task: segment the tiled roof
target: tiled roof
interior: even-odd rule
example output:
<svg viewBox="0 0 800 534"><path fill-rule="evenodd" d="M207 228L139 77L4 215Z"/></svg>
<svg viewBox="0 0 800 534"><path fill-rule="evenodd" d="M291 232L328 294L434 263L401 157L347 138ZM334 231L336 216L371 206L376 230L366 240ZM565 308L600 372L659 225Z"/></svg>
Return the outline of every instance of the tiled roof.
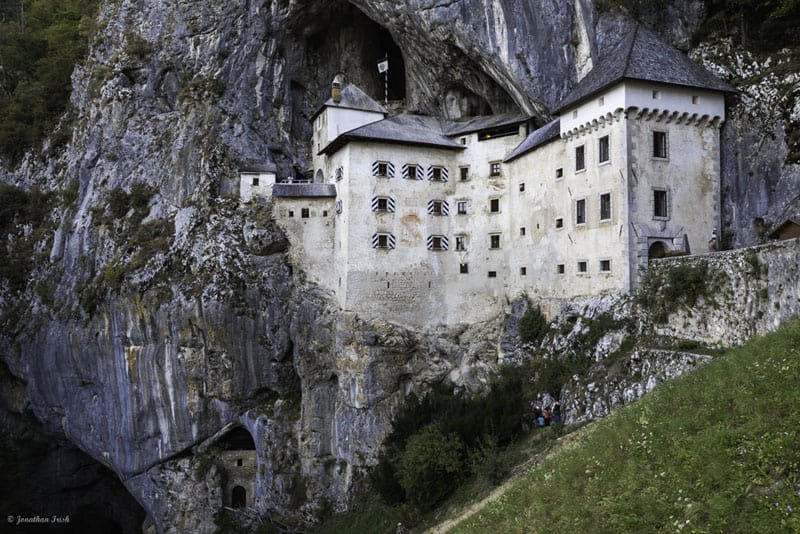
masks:
<svg viewBox="0 0 800 534"><path fill-rule="evenodd" d="M449 136L461 135L487 129L516 124L524 122L529 118L527 116L519 113L504 113L504 114L481 116L464 121L448 121L445 126L445 134Z"/></svg>
<svg viewBox="0 0 800 534"><path fill-rule="evenodd" d="M561 102L557 111L560 112L588 98L598 92L624 79L632 79L727 92L735 92L733 88L690 59L681 52L664 42L648 29L638 26L607 54L601 58L593 68Z"/></svg>
<svg viewBox="0 0 800 534"><path fill-rule="evenodd" d="M374 112L388 114L387 110L355 85L348 83L341 89L339 102L335 102L332 97L325 101L312 116L311 121L326 107L333 107Z"/></svg>
<svg viewBox="0 0 800 534"><path fill-rule="evenodd" d="M559 137L560 133L560 119L557 118L538 129L530 133L523 142L514 149L503 161L507 163L523 155L548 142Z"/></svg>
<svg viewBox="0 0 800 534"><path fill-rule="evenodd" d="M450 149L465 149L463 145L454 142L445 136L442 123L436 118L427 116L410 114L401 114L357 128L342 134L322 149L320 153L331 154L338 150L348 142L356 140L373 141Z"/></svg>

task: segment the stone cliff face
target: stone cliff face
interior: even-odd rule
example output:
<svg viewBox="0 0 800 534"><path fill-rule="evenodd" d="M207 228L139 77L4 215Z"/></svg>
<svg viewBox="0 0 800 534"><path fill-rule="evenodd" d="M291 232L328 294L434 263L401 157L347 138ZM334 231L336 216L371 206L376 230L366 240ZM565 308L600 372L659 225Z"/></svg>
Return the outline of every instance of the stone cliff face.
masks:
<svg viewBox="0 0 800 534"><path fill-rule="evenodd" d="M286 239L270 219L270 204L241 207L236 200L238 166L274 160L281 176L304 174L309 160L310 116L338 71L378 97L383 89L374 62L387 54L393 67L388 97L404 100L409 109L454 117L470 111L497 112L518 109L545 118L546 112L591 65L593 59L631 23L619 15L600 14L590 0L520 2L493 0L388 2L363 0L238 2L161 2L123 0L104 3L89 57L74 73L72 139L65 147L46 146L8 176L11 181L48 190L77 188L76 199L55 208L35 249L38 259L26 290L2 289L3 331L0 356L25 392L12 410L28 409L46 426L113 471L146 510L156 530L201 531L212 529L213 512L225 501L217 492L220 466L204 467L222 430L232 423L247 427L257 450L256 508L308 520L326 503L343 510L377 452L391 417L407 392L447 378L468 388L478 388L497 363L504 318L451 331L409 332L386 322L367 323L332 306L328 297L303 279L302 265L288 265ZM752 150L735 121L727 131L738 150L727 154L728 207L756 186L744 168L765 168L763 202L737 213L735 221L782 211L783 194L791 195L796 169L773 155ZM676 44L686 46L703 13L699 3L680 0L651 22ZM765 140L783 154L781 135Z"/></svg>

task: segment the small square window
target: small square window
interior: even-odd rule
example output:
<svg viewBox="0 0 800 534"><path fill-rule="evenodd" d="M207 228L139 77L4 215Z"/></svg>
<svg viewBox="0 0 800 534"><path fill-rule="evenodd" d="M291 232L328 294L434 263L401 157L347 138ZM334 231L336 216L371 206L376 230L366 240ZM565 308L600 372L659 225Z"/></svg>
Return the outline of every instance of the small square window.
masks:
<svg viewBox="0 0 800 534"><path fill-rule="evenodd" d="M556 179L563 178L563 168L557 168L555 174Z"/></svg>
<svg viewBox="0 0 800 534"><path fill-rule="evenodd" d="M500 234L493 234L491 235L490 236L490 249L500 249Z"/></svg>
<svg viewBox="0 0 800 534"><path fill-rule="evenodd" d="M501 174L501 166L500 162L494 162L490 163L490 176L494 177L502 175Z"/></svg>
<svg viewBox="0 0 800 534"><path fill-rule="evenodd" d="M236 463L237 466L241 467L243 464L243 460L241 458L237 458Z"/></svg>
<svg viewBox="0 0 800 534"><path fill-rule="evenodd" d="M455 250L458 251L466 251L466 236L456 236L455 246Z"/></svg>
<svg viewBox="0 0 800 534"><path fill-rule="evenodd" d="M468 272L468 264L466 263L460 263L459 268L460 275L461 274L467 274Z"/></svg>
<svg viewBox="0 0 800 534"><path fill-rule="evenodd" d="M328 212L327 210L323 210L322 215L323 217L327 217L328 216Z"/></svg>
<svg viewBox="0 0 800 534"><path fill-rule="evenodd" d="M652 93L652 99L660 99L661 95L660 91L658 90L653 90Z"/></svg>
<svg viewBox="0 0 800 534"><path fill-rule="evenodd" d="M309 208L302 208L301 211L301 218L309 218L310 215Z"/></svg>
<svg viewBox="0 0 800 534"><path fill-rule="evenodd" d="M465 137L461 137L460 140L460 144L465 145L467 144L467 138Z"/></svg>
<svg viewBox="0 0 800 534"><path fill-rule="evenodd" d="M461 167L460 170L460 180L463 181L467 181L469 176L469 168L467 167Z"/></svg>
<svg viewBox="0 0 800 534"><path fill-rule="evenodd" d="M661 131L653 131L653 157L656 158L666 159L668 157L667 140L667 132Z"/></svg>
<svg viewBox="0 0 800 534"><path fill-rule="evenodd" d="M525 190L525 183L520 183L519 186L519 190L520 192L524 192Z"/></svg>
<svg viewBox="0 0 800 534"><path fill-rule="evenodd" d="M463 214L467 214L467 201L457 201L457 213L463 215Z"/></svg>
<svg viewBox="0 0 800 534"><path fill-rule="evenodd" d="M433 250L442 250L444 249L443 245L443 241L441 236L432 236L430 249Z"/></svg>
<svg viewBox="0 0 800 534"><path fill-rule="evenodd" d="M294 218L294 211L292 210L288 210L288 217L292 218L293 216Z"/></svg>
<svg viewBox="0 0 800 534"><path fill-rule="evenodd" d="M388 164L386 163L378 163L377 166L377 172L376 176L379 176L384 177L388 176Z"/></svg>
<svg viewBox="0 0 800 534"><path fill-rule="evenodd" d="M577 269L578 273L587 273L588 271L588 262L586 261L578 261L577 264Z"/></svg>
<svg viewBox="0 0 800 534"><path fill-rule="evenodd" d="M496 278L497 276L497 272L495 271L488 271L487 275L489 279L490 278Z"/></svg>
<svg viewBox="0 0 800 534"><path fill-rule="evenodd" d="M699 100L699 98L697 95L693 95L691 98L692 104L698 104Z"/></svg>
<svg viewBox="0 0 800 534"><path fill-rule="evenodd" d="M600 272L607 273L611 271L611 260L609 259L602 259L604 260L600 260Z"/></svg>
<svg viewBox="0 0 800 534"><path fill-rule="evenodd" d="M522 276L526 276L526 267L521 267L520 270L520 275Z"/></svg>
<svg viewBox="0 0 800 534"><path fill-rule="evenodd" d="M431 180L434 181L443 181L443 177L442 168L440 167L434 167L432 170L432 176Z"/></svg>
<svg viewBox="0 0 800 534"><path fill-rule="evenodd" d="M576 202L576 220L575 218L576 225L581 225L586 223L586 204L585 199L577 199Z"/></svg>
<svg viewBox="0 0 800 534"><path fill-rule="evenodd" d="M495 213L500 211L499 199L494 198L496 199L490 199L490 212L491 212Z"/></svg>
<svg viewBox="0 0 800 534"><path fill-rule="evenodd" d="M375 211L379 211L383 212L388 211L388 198L384 197L378 197L375 205L376 207Z"/></svg>
<svg viewBox="0 0 800 534"><path fill-rule="evenodd" d="M610 161L609 140L609 136L608 135L601 137L598 141L598 163L605 163Z"/></svg>
<svg viewBox="0 0 800 534"><path fill-rule="evenodd" d="M565 272L565 265L563 264L558 264L557 267L557 274L564 274Z"/></svg>
<svg viewBox="0 0 800 534"><path fill-rule="evenodd" d="M259 178L257 177L253 177L252 180L252 186L259 186Z"/></svg>
<svg viewBox="0 0 800 534"><path fill-rule="evenodd" d="M611 193L605 193L600 195L600 221L611 219Z"/></svg>
<svg viewBox="0 0 800 534"><path fill-rule="evenodd" d="M408 179L414 180L418 179L417 172L418 174L418 168L415 166L410 165L407 169L408 173Z"/></svg>
<svg viewBox="0 0 800 534"><path fill-rule="evenodd" d="M563 228L563 218L556 218L555 223L555 227L558 228Z"/></svg>
<svg viewBox="0 0 800 534"><path fill-rule="evenodd" d="M526 228L524 227L520 227L520 236L525 236L526 234Z"/></svg>
<svg viewBox="0 0 800 534"><path fill-rule="evenodd" d="M575 148L575 167L576 173L585 169L585 147L586 146L582 145Z"/></svg>
<svg viewBox="0 0 800 534"><path fill-rule="evenodd" d="M430 213L433 215L441 215L443 214L442 201L432 201L431 209Z"/></svg>

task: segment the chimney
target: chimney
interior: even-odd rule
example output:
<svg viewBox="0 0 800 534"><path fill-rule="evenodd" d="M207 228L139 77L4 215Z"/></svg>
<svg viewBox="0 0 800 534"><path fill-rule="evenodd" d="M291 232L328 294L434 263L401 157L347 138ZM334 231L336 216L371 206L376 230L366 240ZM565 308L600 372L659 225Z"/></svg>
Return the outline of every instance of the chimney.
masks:
<svg viewBox="0 0 800 534"><path fill-rule="evenodd" d="M341 90L343 83L343 77L341 74L337 74L332 82L331 95L332 100L336 103L339 103L341 100Z"/></svg>

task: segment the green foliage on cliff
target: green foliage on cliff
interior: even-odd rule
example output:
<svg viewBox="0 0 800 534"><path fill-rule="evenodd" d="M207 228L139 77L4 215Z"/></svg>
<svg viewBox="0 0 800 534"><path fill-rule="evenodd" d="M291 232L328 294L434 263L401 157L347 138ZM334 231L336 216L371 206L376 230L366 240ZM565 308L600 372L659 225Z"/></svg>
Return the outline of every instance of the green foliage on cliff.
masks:
<svg viewBox="0 0 800 534"><path fill-rule="evenodd" d="M683 530L697 532L800 532L800 387L800 321L794 320L772 335L757 339L687 375L664 384L648 396L593 425L580 442L545 461L509 487L501 497L456 528L455 532L670 532Z"/></svg>
<svg viewBox="0 0 800 534"><path fill-rule="evenodd" d="M71 90L70 77L75 64L86 53L88 41L94 30L94 20L99 2L95 0L10 0L0 3L0 156L15 163L25 151L50 133L57 120L66 110Z"/></svg>
<svg viewBox="0 0 800 534"><path fill-rule="evenodd" d="M529 306L525 313L519 321L519 335L521 340L526 343L531 343L538 344L548 332L550 327L549 323L541 312L538 306L534 307Z"/></svg>
<svg viewBox="0 0 800 534"><path fill-rule="evenodd" d="M670 314L682 307L691 308L697 304L700 299L713 301L718 290L727 277L726 273L710 268L707 262L702 260L694 262L658 263L651 265L639 288L636 297L638 303L657 324L666 322Z"/></svg>

